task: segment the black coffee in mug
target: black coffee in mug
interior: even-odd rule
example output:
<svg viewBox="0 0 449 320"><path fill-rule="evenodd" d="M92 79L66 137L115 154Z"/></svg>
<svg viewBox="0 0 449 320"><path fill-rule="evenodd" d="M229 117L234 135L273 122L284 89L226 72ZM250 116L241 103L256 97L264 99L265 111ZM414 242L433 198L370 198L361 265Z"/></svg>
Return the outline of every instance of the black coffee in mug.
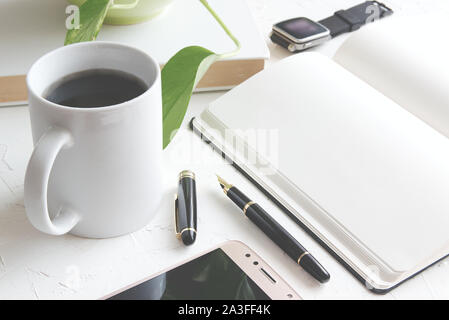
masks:
<svg viewBox="0 0 449 320"><path fill-rule="evenodd" d="M85 108L105 107L122 103L134 99L147 91L148 87L140 78L129 73L117 70L107 69L92 69L85 71L79 72L66 76L50 86L45 92L44 96L47 100L57 104L70 107Z"/></svg>

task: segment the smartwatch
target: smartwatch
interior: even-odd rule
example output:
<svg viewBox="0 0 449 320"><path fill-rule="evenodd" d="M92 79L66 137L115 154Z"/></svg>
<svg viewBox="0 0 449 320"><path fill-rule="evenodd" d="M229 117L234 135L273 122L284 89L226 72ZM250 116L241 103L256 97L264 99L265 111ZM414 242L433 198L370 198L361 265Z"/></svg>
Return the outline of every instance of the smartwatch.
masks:
<svg viewBox="0 0 449 320"><path fill-rule="evenodd" d="M299 52L319 45L333 38L345 33L357 30L362 26L376 20L393 14L393 10L388 7L384 4L377 1L366 1L363 3L355 6L349 9L337 11L334 15L330 17L317 22L304 17L295 18L280 22L273 26L270 37L273 42L282 46L292 52Z"/></svg>

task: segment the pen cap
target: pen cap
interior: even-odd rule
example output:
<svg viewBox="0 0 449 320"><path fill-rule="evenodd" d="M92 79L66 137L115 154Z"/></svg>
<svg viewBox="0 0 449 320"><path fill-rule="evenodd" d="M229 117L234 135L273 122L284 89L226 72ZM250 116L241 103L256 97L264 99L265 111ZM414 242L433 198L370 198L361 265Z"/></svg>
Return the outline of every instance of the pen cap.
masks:
<svg viewBox="0 0 449 320"><path fill-rule="evenodd" d="M175 219L177 236L187 245L191 244L196 240L197 226L197 203L195 175L192 171L182 171L179 175L179 180L177 197L175 205Z"/></svg>

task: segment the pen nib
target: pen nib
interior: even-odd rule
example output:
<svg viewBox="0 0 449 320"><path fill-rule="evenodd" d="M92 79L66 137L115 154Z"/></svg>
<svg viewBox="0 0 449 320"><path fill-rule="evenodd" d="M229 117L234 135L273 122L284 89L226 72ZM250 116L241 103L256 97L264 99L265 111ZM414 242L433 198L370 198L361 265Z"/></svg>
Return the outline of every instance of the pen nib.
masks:
<svg viewBox="0 0 449 320"><path fill-rule="evenodd" d="M220 185L223 189L224 191L225 189L225 192L232 188L232 185L228 184L224 179L217 175L218 180Z"/></svg>

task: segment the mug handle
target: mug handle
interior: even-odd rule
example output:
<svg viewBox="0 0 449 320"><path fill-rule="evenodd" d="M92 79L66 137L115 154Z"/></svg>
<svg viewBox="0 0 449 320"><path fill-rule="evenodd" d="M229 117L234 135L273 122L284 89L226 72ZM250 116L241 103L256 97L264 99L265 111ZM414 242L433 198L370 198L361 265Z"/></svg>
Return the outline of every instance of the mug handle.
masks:
<svg viewBox="0 0 449 320"><path fill-rule="evenodd" d="M138 4L140 0L134 0L134 2L125 4L115 4L115 2L116 1L112 0L109 9L131 9L135 8Z"/></svg>
<svg viewBox="0 0 449 320"><path fill-rule="evenodd" d="M56 158L61 150L66 147L70 147L73 143L72 138L70 133L64 129L56 127L52 127L41 137L36 145L28 164L25 176L24 191L24 200L28 218L34 227L43 232L53 235L61 235L68 232L79 222L80 218L78 214L65 208L61 208L55 218L51 219L48 211L47 194L49 178Z"/></svg>

